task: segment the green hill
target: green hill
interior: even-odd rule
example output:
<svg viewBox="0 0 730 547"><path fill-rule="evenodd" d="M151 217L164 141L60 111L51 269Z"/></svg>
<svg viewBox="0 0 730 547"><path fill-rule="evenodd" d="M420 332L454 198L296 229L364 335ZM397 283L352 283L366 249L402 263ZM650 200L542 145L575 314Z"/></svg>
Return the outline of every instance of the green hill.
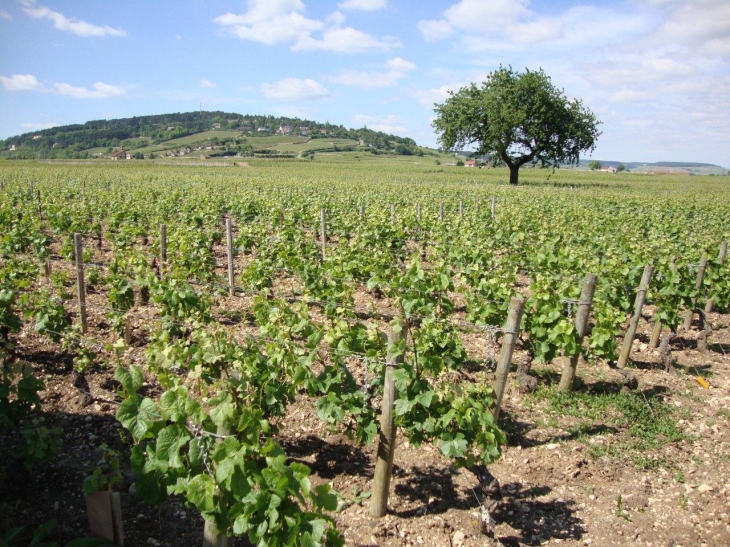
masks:
<svg viewBox="0 0 730 547"><path fill-rule="evenodd" d="M317 152L358 150L375 154L421 155L431 152L421 148L411 139L375 131L366 128L354 129L328 123L296 118L203 111L199 112L176 113L108 120L99 120L78 124L55 127L11 137L0 142L0 159L107 158L122 148L137 158L161 155L185 155L195 153L209 157L234 156L281 157L305 157Z"/></svg>

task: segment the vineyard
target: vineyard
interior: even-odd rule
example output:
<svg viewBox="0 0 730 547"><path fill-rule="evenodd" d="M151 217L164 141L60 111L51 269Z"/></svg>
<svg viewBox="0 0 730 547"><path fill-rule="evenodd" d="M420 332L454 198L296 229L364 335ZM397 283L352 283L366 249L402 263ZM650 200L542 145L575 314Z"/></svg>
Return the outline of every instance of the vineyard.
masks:
<svg viewBox="0 0 730 547"><path fill-rule="evenodd" d="M518 187L508 186L505 169L447 169L425 164L318 161L251 162L251 167L5 163L0 167L0 545L29 545L33 537L61 545L89 533L84 494L115 491L126 545L213 545L621 545L718 545L730 543L729 330L730 266L725 258L730 231L730 189L723 177L680 177L524 169Z"/></svg>

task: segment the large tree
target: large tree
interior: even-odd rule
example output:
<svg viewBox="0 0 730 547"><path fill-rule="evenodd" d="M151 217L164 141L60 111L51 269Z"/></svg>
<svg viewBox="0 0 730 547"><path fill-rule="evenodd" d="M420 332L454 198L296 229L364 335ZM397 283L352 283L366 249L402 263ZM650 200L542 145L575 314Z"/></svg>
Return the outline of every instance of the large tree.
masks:
<svg viewBox="0 0 730 547"><path fill-rule="evenodd" d="M435 105L436 118L433 125L439 135L438 139L442 147L447 150L475 146L477 154L490 155L493 166L502 162L510 168L510 184L518 184L519 167L530 162L545 167L557 167L561 164L577 165L581 151L592 151L600 132L596 129L600 123L592 112L583 106L580 100L568 100L561 89L556 88L543 70L533 71L528 69L523 73L513 71L511 67L501 67L490 74L480 87L473 83L450 95L444 103Z"/></svg>

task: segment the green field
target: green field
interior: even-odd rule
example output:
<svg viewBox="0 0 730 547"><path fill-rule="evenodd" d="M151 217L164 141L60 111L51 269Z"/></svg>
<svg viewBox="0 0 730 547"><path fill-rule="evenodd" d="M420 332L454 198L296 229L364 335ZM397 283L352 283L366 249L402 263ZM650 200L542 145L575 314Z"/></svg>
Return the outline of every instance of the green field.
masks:
<svg viewBox="0 0 730 547"><path fill-rule="evenodd" d="M636 321L651 318L663 351L662 364L671 370L672 343L697 348L708 331L700 313L712 298L715 324L726 327L730 305L730 261L721 262L717 252L730 237L728 177L616 175L579 170L522 169L519 187L508 185L508 170L436 166L436 159L333 151L302 159L214 162L0 162L0 360L4 364L0 397L0 462L20 454L29 466L53 457L66 415L101 417L126 472L136 475L134 503L161 503L168 494L210 518L226 533L246 534L264 546L301 521L319 537L342 521L326 520L339 506L330 484L358 494L372 489L368 474L347 473L326 463L315 483L309 483L310 463L326 453L356 455L358 471L375 455L359 447L382 438L380 403L392 393L392 419L399 436L396 460L414 466L474 469L499 462L519 404L525 431L560 442L584 443L580 457L623 465L626 473L638 461L670 477L671 465L653 456L666 448L689 459L695 441L677 427L668 389L637 391L614 370L637 293L645 291L648 305ZM513 350L522 362L540 367L538 396L584 420L545 435L530 409L541 400L509 392L510 422L493 418L504 385L513 386ZM93 453L76 434L66 436L62 461L76 463ZM79 406L78 377L103 394L106 405ZM659 364L650 349L631 366L637 375ZM35 403L41 374L60 396ZM677 366L683 394L701 373ZM80 487L79 473L61 473L63 494ZM266 511L270 527L252 526L244 516ZM472 522L473 507L455 504L450 510ZM640 280L647 264L655 269L648 285ZM298 438L312 446L294 452ZM698 364L712 383L712 371Z"/></svg>

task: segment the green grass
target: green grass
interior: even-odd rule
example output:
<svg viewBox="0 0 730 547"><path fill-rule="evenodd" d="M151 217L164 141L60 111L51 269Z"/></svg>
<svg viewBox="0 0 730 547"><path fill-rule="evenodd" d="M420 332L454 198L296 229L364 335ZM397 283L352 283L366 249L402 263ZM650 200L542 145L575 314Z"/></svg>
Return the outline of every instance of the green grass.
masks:
<svg viewBox="0 0 730 547"><path fill-rule="evenodd" d="M652 456L651 452L668 443L684 440L685 435L677 425L674 407L655 398L639 392L611 391L603 390L594 393L589 389L571 392L561 392L555 387L546 387L542 386L531 397L536 403L540 402L552 419L558 416L580 418L580 425L567 428L576 438L588 443L591 436L601 432L608 440L608 444L589 444L589 452L595 460L607 455L625 457L632 461L634 465L642 469L656 469L667 466L663 458ZM611 434L605 434L608 428L615 431Z"/></svg>

